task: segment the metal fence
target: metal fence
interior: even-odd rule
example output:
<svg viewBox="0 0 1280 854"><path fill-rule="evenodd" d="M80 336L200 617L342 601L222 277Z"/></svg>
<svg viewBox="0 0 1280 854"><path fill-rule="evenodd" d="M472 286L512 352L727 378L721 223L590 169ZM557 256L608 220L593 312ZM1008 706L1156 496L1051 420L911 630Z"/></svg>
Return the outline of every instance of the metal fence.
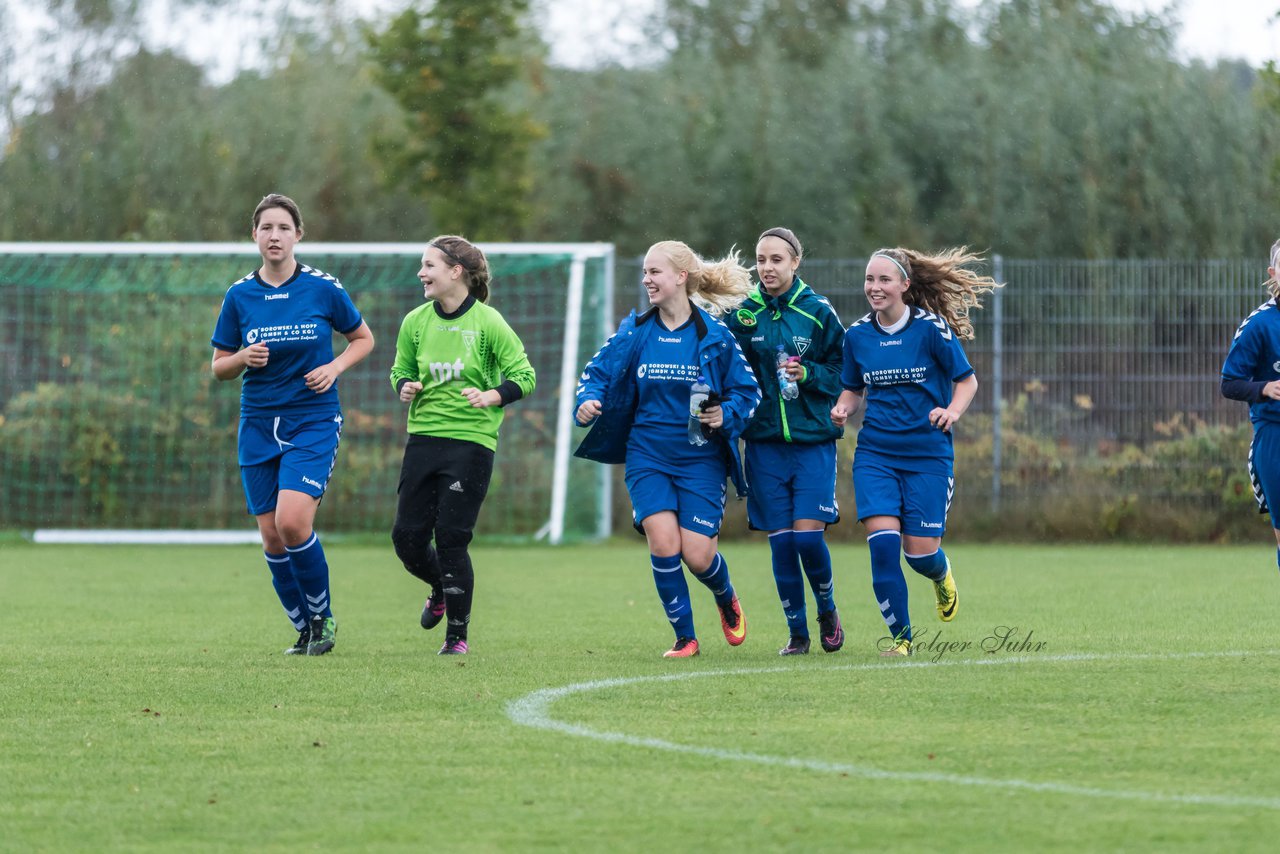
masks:
<svg viewBox="0 0 1280 854"><path fill-rule="evenodd" d="M976 336L965 348L980 380L978 396L957 429L957 499L949 528L989 536L1064 537L1161 537L1199 540L1254 536L1266 529L1256 518L1245 469L1250 434L1245 405L1219 396L1219 373L1233 334L1241 319L1265 300L1265 264L1256 260L1028 260L992 257L988 271L1006 286L984 298L984 309L972 313ZM831 300L846 325L868 311L862 288L864 259L805 260L799 272L808 284ZM622 294L636 294L625 283L639 281L640 261L624 261L618 273ZM846 461L855 442L846 439L840 452Z"/></svg>

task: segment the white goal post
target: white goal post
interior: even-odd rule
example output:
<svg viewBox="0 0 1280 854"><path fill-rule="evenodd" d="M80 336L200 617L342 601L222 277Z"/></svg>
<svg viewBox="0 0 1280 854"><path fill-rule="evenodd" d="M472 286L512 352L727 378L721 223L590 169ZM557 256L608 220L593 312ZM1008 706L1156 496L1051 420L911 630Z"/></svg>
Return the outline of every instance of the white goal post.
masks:
<svg viewBox="0 0 1280 854"><path fill-rule="evenodd" d="M540 442L537 454L527 453L488 501L481 521L505 504L521 505L521 521L502 533L558 544L568 539L605 538L611 534L612 468L573 460L575 395L579 371L613 329L615 249L608 243L535 243L479 242L499 277L496 301L531 353L538 347L539 383L530 403L539 409L537 424L547 421L546 438L528 438L536 431L520 422L522 442ZM87 324L81 333L86 349L93 349L88 337L113 324L123 326L141 342L149 333L128 320L112 320L113 302L136 303L146 291L129 284L137 269L192 267L178 300L198 291L201 312L234 280L193 270L203 264L249 270L257 256L256 246L248 241L229 243L100 243L46 242L0 243L0 318L8 317L19 327L28 316L45 324L38 344L49 351L65 344L71 334L56 327L74 322L48 313L45 292L60 291L82 298L101 285L111 294L126 292L124 299L99 299L104 315L91 333ZM107 510L72 512L64 495L53 511L36 508L26 515L15 511L5 526L34 530L36 541L103 543L174 542L244 542L230 513L210 519L227 527L214 529L179 519L168 529L162 517L119 509L120 499ZM403 298L425 243L382 243L306 242L298 244L298 260L325 269L321 257L333 265L335 256L385 257L400 272L395 284L397 299ZM48 465L7 472L6 457L0 455L0 476L28 478L32 486L3 510L41 501L41 491L58 491ZM21 394L33 395L43 386L73 382L69 372L22 375L20 370L5 389L0 383L0 409ZM388 312L379 324L378 371L357 366L371 381L388 372L380 370L395 332ZM511 491L532 479L528 473L549 463L548 489L539 484L537 496ZM131 395L163 385L162 373L153 381L131 376ZM589 512L575 507L572 534L567 529L568 508L582 498L594 505ZM502 272L505 263L524 271L518 285L509 285ZM378 288L351 281L358 305ZM193 371L199 368L162 355L170 371ZM191 406L188 402L166 402L157 390L150 402L159 408ZM554 331L563 322L560 338L531 344L530 337ZM148 499L179 506L183 499L167 499L160 492ZM542 524L526 526L524 518L542 511ZM503 439L499 442L495 471L504 464ZM120 466L131 467L140 461L128 456ZM110 357L95 353L98 365L109 363ZM347 410L349 386L344 384L343 405ZM344 383L366 383L364 378L344 379ZM528 405L521 401L507 419ZM23 523L28 517L44 524Z"/></svg>

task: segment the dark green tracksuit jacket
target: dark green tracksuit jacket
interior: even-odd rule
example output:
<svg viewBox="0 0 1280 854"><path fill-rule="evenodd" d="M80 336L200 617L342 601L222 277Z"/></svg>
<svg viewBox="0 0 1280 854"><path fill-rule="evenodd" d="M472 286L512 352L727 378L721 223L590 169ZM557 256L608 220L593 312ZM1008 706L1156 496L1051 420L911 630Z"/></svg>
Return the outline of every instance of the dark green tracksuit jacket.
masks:
<svg viewBox="0 0 1280 854"><path fill-rule="evenodd" d="M738 309L728 314L725 319L754 371L762 393L762 400L742 437L748 441L817 444L840 438L844 430L831 424L830 411L842 389L840 377L842 366L844 327L827 299L817 294L797 276L788 290L775 299L757 285ZM777 346L782 344L788 356L800 356L806 377L799 383L800 395L791 401L782 399L777 374Z"/></svg>

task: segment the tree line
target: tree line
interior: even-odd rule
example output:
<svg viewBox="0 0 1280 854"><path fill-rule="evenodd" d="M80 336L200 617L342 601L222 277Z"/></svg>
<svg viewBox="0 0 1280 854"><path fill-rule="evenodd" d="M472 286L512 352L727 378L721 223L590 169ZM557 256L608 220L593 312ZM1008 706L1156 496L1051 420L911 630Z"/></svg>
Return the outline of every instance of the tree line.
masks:
<svg viewBox="0 0 1280 854"><path fill-rule="evenodd" d="M1261 257L1280 231L1280 73L1235 62L1184 62L1176 56L1173 24L1161 13L1134 17L1097 0L991 0L972 9L947 0L667 0L651 23L644 58L577 69L550 65L527 0L444 0L415 4L372 23L331 14L316 22L281 20L263 41L270 60L214 84L204 70L173 51L123 39L147 4L141 0L43 0L87 51L34 100L21 101L14 81L0 75L7 138L0 157L0 240L243 240L253 204L268 191L288 192L302 204L310 240L419 241L436 232L461 232L480 240L609 241L634 254L658 238L681 238L707 255L750 244L761 229L785 222L815 256L860 256L886 244L933 248L962 243L1015 257ZM13 30L0 23L0 58L17 55Z"/></svg>

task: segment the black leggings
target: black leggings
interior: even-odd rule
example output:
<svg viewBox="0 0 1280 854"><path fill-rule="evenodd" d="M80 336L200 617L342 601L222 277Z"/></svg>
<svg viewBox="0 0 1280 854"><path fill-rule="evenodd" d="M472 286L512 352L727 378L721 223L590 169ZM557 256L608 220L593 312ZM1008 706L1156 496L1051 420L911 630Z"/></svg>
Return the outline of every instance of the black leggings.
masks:
<svg viewBox="0 0 1280 854"><path fill-rule="evenodd" d="M431 585L433 594L444 594L449 637L465 638L470 617L474 575L467 549L492 476L494 452L476 443L446 438L411 435L406 443L398 489L398 507L392 535L395 550L408 572Z"/></svg>

